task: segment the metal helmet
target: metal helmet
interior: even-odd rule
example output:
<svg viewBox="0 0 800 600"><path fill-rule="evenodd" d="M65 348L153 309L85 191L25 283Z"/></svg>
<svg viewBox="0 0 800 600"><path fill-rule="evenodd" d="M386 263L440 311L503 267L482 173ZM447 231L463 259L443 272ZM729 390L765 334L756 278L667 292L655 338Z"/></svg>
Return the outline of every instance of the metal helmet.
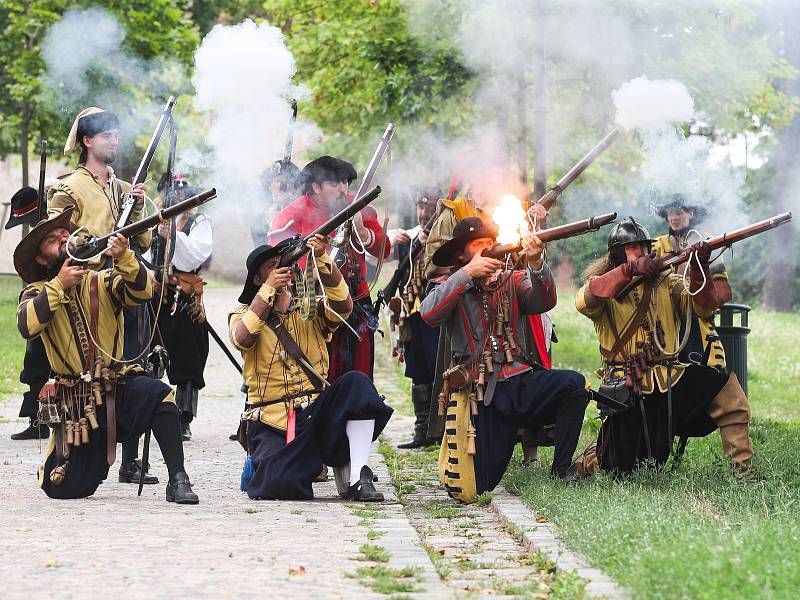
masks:
<svg viewBox="0 0 800 600"><path fill-rule="evenodd" d="M608 239L608 250L617 263L625 262L624 247L629 244L647 244L648 248L654 241L645 228L634 220L630 215L627 219L618 223L611 229Z"/></svg>

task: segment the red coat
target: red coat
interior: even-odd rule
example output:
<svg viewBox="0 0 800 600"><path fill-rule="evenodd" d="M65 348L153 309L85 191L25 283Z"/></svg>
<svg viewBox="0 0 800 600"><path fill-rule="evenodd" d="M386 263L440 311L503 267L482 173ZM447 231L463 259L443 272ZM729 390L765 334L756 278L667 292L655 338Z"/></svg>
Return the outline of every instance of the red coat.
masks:
<svg viewBox="0 0 800 600"><path fill-rule="evenodd" d="M309 234L336 213L330 207L317 204L308 193L297 198L277 214L270 225L267 242L272 245L297 234L305 236ZM338 252L348 251L348 258L343 269L343 275L348 282L353 299L357 300L368 296L367 271L365 256L348 245ZM373 256L379 256L383 244L383 258L387 257L391 250L390 242L384 233L378 219L377 211L371 206L367 206L360 212L364 224L373 234L373 243L365 248ZM354 231L353 242L358 246ZM356 273L350 272L354 265ZM352 194L348 194L348 199L352 199ZM306 265L303 259L301 267Z"/></svg>

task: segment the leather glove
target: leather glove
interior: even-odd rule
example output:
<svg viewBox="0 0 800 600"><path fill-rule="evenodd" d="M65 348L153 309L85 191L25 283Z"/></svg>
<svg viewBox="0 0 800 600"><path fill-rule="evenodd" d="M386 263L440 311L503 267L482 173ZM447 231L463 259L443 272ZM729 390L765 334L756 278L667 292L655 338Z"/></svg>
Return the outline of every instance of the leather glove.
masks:
<svg viewBox="0 0 800 600"><path fill-rule="evenodd" d="M654 259L652 254L641 256L634 261L630 261L625 264L624 267L625 274L632 278L640 275L647 279L653 279L659 274L660 270L658 265Z"/></svg>
<svg viewBox="0 0 800 600"><path fill-rule="evenodd" d="M711 254L711 249L708 244L704 244L699 241L688 248L689 251L693 253L696 252L698 258L703 265L707 265L709 261ZM694 260L691 262L694 264Z"/></svg>

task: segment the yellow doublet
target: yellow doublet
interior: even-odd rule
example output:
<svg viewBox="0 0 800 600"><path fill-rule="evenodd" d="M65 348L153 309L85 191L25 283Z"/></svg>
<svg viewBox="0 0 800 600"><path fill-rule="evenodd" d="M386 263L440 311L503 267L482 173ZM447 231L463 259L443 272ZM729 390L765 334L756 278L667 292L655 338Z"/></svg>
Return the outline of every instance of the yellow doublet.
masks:
<svg viewBox="0 0 800 600"><path fill-rule="evenodd" d="M661 322L666 342L665 349L668 353L676 352L679 342L680 323L685 317L690 297L681 276L673 273L661 278L653 291L650 306L646 314L652 329L654 327L656 315ZM639 285L621 300L613 299L605 300L599 306L591 308L586 305L585 294L588 287L588 282L577 292L576 303L577 310L593 321L601 348L608 354L616 341L609 319L610 312L618 334L622 335L638 306L634 298L634 291L638 291L638 297L642 298L643 284ZM643 372L641 387L643 394L653 393L654 387L654 374L659 391L667 393L667 369L665 365L657 365ZM644 329L641 325L617 357L611 357L614 361L623 362L626 356L637 353L636 342L645 342L649 340ZM711 312L692 301L692 307L695 314L700 317L709 317ZM672 384L677 383L683 373L684 366L672 366ZM622 366L613 370L613 376L624 377ZM665 360L670 357L658 354L655 360ZM601 369L597 374L603 376Z"/></svg>
<svg viewBox="0 0 800 600"><path fill-rule="evenodd" d="M674 236L667 234L656 238L652 246L652 251L659 257L671 253L677 253L685 249L688 245L685 239L679 239ZM722 369L726 368L726 355L721 340L717 339L711 343L712 345L708 360L708 365L715 368ZM699 336L705 351L707 347L706 335L716 335L716 331L712 317L696 319L699 330ZM728 281L728 274L720 258L711 265L711 279ZM678 267L683 273L684 264ZM703 239L709 236L702 235Z"/></svg>
<svg viewBox="0 0 800 600"><path fill-rule="evenodd" d="M89 334L91 330L90 278L98 278L99 320L97 331L99 346L116 360L122 359L123 349L123 323L122 306L138 306L153 297L150 276L131 250L127 250L114 264L113 268L86 274L78 285L66 291L58 278L29 284L22 292L17 313L17 324L21 334L27 339L41 335L51 367L55 373L63 375L79 375L87 370L79 337L79 330L84 330L88 346L93 345ZM109 365L113 360L98 348L94 354L102 359L105 366ZM72 321L77 310L83 328L75 327Z"/></svg>
<svg viewBox="0 0 800 600"><path fill-rule="evenodd" d="M282 430L286 429L287 416L286 407L283 402L266 403L306 391L318 389L308 378L304 371L286 352L274 332L249 306L241 305L229 315L229 330L231 342L241 351L244 360L243 373L244 381L249 388L248 396L250 405L266 404L261 410L260 419L264 424ZM328 375L329 359L326 343L341 322L334 311L323 305L320 299L316 316L313 320L303 321L298 310L278 314L281 321L300 348L315 371L324 378ZM347 301L349 297L347 284L338 272L332 275L332 261L326 253L316 259L321 281L330 305ZM240 321L244 323L249 333L256 338L254 345L246 348L236 342L235 329ZM257 295L271 307L275 298L276 290L264 283ZM340 312L339 316L346 321L350 312ZM328 285L332 279L337 280L333 285Z"/></svg>
<svg viewBox="0 0 800 600"><path fill-rule="evenodd" d="M88 234L99 237L109 234L116 228L116 222L120 214L121 196L130 189L131 185L111 175L108 185L103 185L99 178L83 166L79 166L71 173L51 188L48 194L48 217L58 214L70 206L75 207L70 221L77 227L86 227ZM142 249L149 248L153 234L148 230L138 235L134 238ZM132 214L132 223L141 220L145 214L143 210L134 210Z"/></svg>

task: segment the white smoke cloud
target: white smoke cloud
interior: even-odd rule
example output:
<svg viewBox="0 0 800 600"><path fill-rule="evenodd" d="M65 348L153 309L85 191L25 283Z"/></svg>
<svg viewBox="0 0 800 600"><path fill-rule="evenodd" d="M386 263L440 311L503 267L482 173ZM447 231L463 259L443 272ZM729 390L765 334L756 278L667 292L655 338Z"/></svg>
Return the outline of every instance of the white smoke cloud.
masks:
<svg viewBox="0 0 800 600"><path fill-rule="evenodd" d="M615 122L628 129L652 130L692 120L695 116L694 102L685 85L675 80L651 80L643 75L627 82L612 93L612 99L617 111Z"/></svg>

